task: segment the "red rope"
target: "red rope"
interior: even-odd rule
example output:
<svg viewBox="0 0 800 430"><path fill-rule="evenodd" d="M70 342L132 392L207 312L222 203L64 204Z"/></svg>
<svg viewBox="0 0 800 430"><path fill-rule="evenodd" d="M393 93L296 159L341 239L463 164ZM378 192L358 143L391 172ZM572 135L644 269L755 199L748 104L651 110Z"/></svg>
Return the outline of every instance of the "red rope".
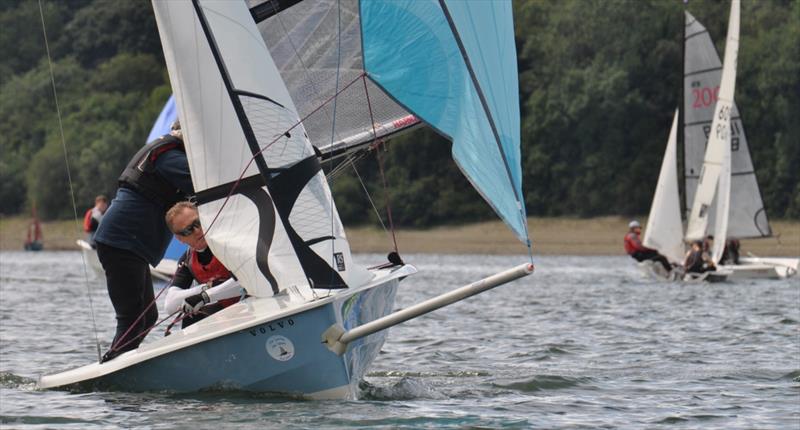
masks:
<svg viewBox="0 0 800 430"><path fill-rule="evenodd" d="M226 205L233 193L237 189L247 170L254 161L256 157L262 154L267 149L296 127L301 124L309 117L317 112L333 100L340 94L346 90L359 79L367 75L364 71L362 74L357 77L333 95L318 107L312 111L277 137L254 154L243 169L239 177L234 184L217 212L208 227L204 229L204 235L212 228L218 217Z"/></svg>
<svg viewBox="0 0 800 430"><path fill-rule="evenodd" d="M161 294L171 286L175 278L175 273L169 283L160 291L142 312L134 322L112 346L109 350L111 351L115 351L126 346L142 335L146 335L152 328L160 324L163 320L154 324L131 339L127 342L121 345L120 344L128 335L148 311L157 301Z"/></svg>

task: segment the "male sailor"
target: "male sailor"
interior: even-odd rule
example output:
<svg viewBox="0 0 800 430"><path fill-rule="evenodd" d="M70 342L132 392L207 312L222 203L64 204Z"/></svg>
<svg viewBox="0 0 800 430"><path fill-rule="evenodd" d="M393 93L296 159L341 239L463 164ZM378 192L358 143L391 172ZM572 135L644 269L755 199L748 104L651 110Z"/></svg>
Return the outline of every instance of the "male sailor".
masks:
<svg viewBox="0 0 800 430"><path fill-rule="evenodd" d="M213 254L207 244L204 232L200 224L198 210L190 201L176 203L167 213L165 217L167 225L179 241L190 247L179 261L178 268L166 293L165 304L166 312L171 314L179 310L183 310L182 328L186 327L225 307L238 302L243 295L243 290L232 274ZM199 285L189 288L195 280Z"/></svg>
<svg viewBox="0 0 800 430"><path fill-rule="evenodd" d="M638 261L651 260L661 263L667 273L671 271L672 268L668 260L663 255L659 254L657 250L646 247L642 244L640 237L641 231L641 226L638 221L634 220L628 224L629 230L624 239L624 248L627 254Z"/></svg>
<svg viewBox="0 0 800 430"><path fill-rule="evenodd" d="M94 236L105 213L108 208L108 198L102 194L95 197L94 206L85 212L84 217L83 227L87 237L87 241L92 247L96 247Z"/></svg>
<svg viewBox="0 0 800 430"><path fill-rule="evenodd" d="M149 265L156 266L162 258L172 237L164 217L168 209L194 192L182 138L180 124L177 120L171 127L171 132L146 145L135 154L119 178L119 188L95 235L98 256L105 272L108 292L116 313L117 327L112 346L102 358L101 363L110 360L124 352L137 348L158 317Z"/></svg>

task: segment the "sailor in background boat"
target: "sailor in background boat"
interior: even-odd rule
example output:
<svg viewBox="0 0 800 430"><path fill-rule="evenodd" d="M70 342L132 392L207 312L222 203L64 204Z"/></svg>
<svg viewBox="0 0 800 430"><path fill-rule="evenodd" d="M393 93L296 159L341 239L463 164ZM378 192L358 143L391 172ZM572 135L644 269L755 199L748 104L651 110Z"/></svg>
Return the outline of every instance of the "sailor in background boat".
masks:
<svg viewBox="0 0 800 430"><path fill-rule="evenodd" d="M668 274L671 271L672 267L668 260L656 250L644 246L641 241L641 226L639 222L634 220L629 223L629 230L624 239L624 246L626 253L639 262L646 260L652 260L661 263Z"/></svg>
<svg viewBox="0 0 800 430"><path fill-rule="evenodd" d="M739 258L740 256L740 240L733 238L729 238L726 242L723 252L721 260L723 265L736 265L740 264Z"/></svg>
<svg viewBox="0 0 800 430"><path fill-rule="evenodd" d="M100 361L107 361L126 351L137 348L158 317L149 265L156 266L163 257L172 236L164 217L168 209L194 192L182 138L180 124L177 120L172 126L170 133L146 145L135 154L119 178L119 188L95 235L98 256L105 272L108 292L116 313L117 327L112 346Z"/></svg>
<svg viewBox="0 0 800 430"><path fill-rule="evenodd" d="M165 309L169 315L181 309L184 314L181 320L183 329L211 314L239 301L244 291L232 274L212 253L206 242L204 232L200 224L198 211L191 202L179 202L166 213L166 223L178 240L190 247L181 258L171 285L166 292ZM195 280L200 285L189 288Z"/></svg>
<svg viewBox="0 0 800 430"><path fill-rule="evenodd" d="M86 234L86 240L94 249L96 246L94 236L104 215L108 208L108 198L102 194L95 197L94 206L86 211L84 217L83 227Z"/></svg>
<svg viewBox="0 0 800 430"><path fill-rule="evenodd" d="M703 242L698 240L693 242L690 249L687 253L684 262L685 273L702 273L716 270L713 260L709 256L707 252L703 248Z"/></svg>

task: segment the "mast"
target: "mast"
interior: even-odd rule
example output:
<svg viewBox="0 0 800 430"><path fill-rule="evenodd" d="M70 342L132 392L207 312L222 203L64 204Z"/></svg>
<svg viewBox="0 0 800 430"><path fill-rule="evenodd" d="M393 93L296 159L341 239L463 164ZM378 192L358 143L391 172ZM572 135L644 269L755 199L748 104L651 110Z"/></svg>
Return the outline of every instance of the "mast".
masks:
<svg viewBox="0 0 800 430"><path fill-rule="evenodd" d="M683 5L680 22L682 26L681 36L680 40L681 50L681 77L678 115L677 152L678 186L679 199L681 218L685 220L687 212L685 177L685 152L684 148L685 140L684 130L685 92L686 69L685 65L686 49L686 39L688 27L686 20L686 12L688 0L683 0Z"/></svg>

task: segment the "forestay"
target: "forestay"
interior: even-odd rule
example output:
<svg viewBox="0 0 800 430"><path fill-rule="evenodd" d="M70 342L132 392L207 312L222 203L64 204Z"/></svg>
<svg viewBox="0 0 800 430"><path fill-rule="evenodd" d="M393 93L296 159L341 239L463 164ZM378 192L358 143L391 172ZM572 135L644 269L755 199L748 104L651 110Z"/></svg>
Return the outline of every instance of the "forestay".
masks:
<svg viewBox="0 0 800 430"><path fill-rule="evenodd" d="M686 13L684 79L684 125L685 199L687 211L691 210L698 184L708 138L710 131L722 73L722 65L716 49L706 28L690 14ZM727 236L741 238L771 236L771 231L763 204L750 155L749 148L739 111L735 103L732 103L732 111L730 119L731 181L729 220ZM709 220L715 219L716 207L712 205L708 216Z"/></svg>
<svg viewBox="0 0 800 430"><path fill-rule="evenodd" d="M709 223L709 211L716 197L717 211L717 218L722 218L715 222L715 231L714 256L719 257L724 246L727 232L728 205L730 188L729 177L720 181L721 174L730 175L731 130L730 124L735 86L739 31L739 0L733 0L729 20L725 55L720 88L711 126L711 130L696 193L692 204L686 236L690 241L705 238ZM718 246L720 251L716 253Z"/></svg>
<svg viewBox="0 0 800 430"><path fill-rule="evenodd" d="M185 2L156 1L154 7L170 78L177 101L192 178L197 196L201 221L206 228L206 238L215 255L233 272L252 296L267 296L292 286L308 293L310 286L321 288L344 287L354 270L347 241L326 182L289 94L244 2L220 0L194 0Z"/></svg>

